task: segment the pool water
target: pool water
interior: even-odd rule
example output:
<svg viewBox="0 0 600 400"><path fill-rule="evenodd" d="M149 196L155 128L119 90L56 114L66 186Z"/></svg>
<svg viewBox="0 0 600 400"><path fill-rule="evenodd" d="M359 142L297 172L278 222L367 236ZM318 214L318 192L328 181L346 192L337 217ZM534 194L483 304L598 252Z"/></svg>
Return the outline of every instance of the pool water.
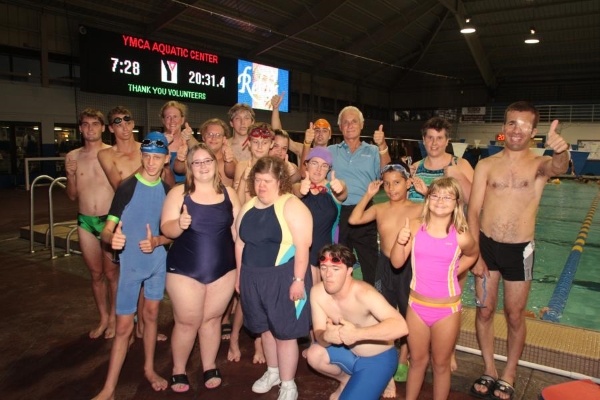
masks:
<svg viewBox="0 0 600 400"><path fill-rule="evenodd" d="M534 278L527 306L528 315L539 318L543 310L548 304L577 236L595 198L599 192L600 186L595 182L585 183L564 179L558 184L552 183L546 184L536 222ZM600 301L596 301L600 294L600 224L600 209L594 215L577 269L564 311L558 323L579 327L600 330ZM474 278L470 273L463 294L463 305L474 307ZM388 200L382 190L375 198L375 202L382 202ZM503 300L502 285L500 287L498 309L502 309Z"/></svg>

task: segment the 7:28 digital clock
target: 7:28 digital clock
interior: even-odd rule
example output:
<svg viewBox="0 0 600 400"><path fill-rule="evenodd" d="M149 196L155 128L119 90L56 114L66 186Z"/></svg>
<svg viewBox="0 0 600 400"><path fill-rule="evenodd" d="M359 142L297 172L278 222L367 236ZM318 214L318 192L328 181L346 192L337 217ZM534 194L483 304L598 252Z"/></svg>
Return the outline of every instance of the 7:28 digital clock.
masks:
<svg viewBox="0 0 600 400"><path fill-rule="evenodd" d="M121 60L115 57L111 57L112 65L112 72L129 75L140 75L140 63L136 61L128 60Z"/></svg>

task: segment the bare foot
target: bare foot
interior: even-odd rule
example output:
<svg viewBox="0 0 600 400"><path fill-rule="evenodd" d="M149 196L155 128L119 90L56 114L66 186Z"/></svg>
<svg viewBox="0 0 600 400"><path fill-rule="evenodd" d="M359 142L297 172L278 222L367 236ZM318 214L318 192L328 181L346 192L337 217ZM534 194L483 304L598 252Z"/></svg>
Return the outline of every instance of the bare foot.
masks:
<svg viewBox="0 0 600 400"><path fill-rule="evenodd" d="M111 339L115 337L116 331L116 321L114 320L109 322L105 332L104 333L104 338L107 339Z"/></svg>
<svg viewBox="0 0 600 400"><path fill-rule="evenodd" d="M340 397L347 383L347 379L346 381L340 382L340 384L336 390L330 395L329 400L338 400Z"/></svg>
<svg viewBox="0 0 600 400"><path fill-rule="evenodd" d="M106 331L107 327L107 322L101 322L97 327L89 332L89 337L92 339L96 339L98 338Z"/></svg>
<svg viewBox="0 0 600 400"><path fill-rule="evenodd" d="M396 386L395 382L392 378L385 389L382 395L383 398L396 398Z"/></svg>
<svg viewBox="0 0 600 400"><path fill-rule="evenodd" d="M229 361L238 362L240 361L241 357L241 353L239 348L239 344L237 341L231 340L227 358Z"/></svg>
<svg viewBox="0 0 600 400"><path fill-rule="evenodd" d="M255 350L253 358L253 364L262 364L266 363L266 360L262 344L262 339L259 337L255 339L254 344Z"/></svg>
<svg viewBox="0 0 600 400"><path fill-rule="evenodd" d="M455 372L458 368L455 352L453 352L451 358L451 372Z"/></svg>
<svg viewBox="0 0 600 400"><path fill-rule="evenodd" d="M146 378L149 382L154 390L156 391L160 391L165 390L168 386L168 382L163 378L158 375L155 371L152 371L145 374Z"/></svg>
<svg viewBox="0 0 600 400"><path fill-rule="evenodd" d="M109 389L103 389L99 394L95 396L92 400L114 400L114 390L112 391L107 390Z"/></svg>
<svg viewBox="0 0 600 400"><path fill-rule="evenodd" d="M303 350L302 349L301 356L306 359L307 358L307 354L308 348L307 348Z"/></svg>
<svg viewBox="0 0 600 400"><path fill-rule="evenodd" d="M159 333L157 335L157 342L167 341L168 337L165 334Z"/></svg>

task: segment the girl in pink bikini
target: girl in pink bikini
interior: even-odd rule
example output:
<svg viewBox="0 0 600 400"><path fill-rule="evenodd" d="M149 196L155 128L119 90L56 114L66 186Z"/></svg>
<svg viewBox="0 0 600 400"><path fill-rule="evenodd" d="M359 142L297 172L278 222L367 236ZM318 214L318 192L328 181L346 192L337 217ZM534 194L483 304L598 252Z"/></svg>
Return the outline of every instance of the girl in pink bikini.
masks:
<svg viewBox="0 0 600 400"><path fill-rule="evenodd" d="M467 224L463 209L463 197L458 181L453 178L443 177L434 180L430 185L421 217L410 221L406 218L406 224L401 229L391 251L390 258L392 265L397 268L402 267L410 254L413 273L410 288L409 305L406 318L409 330L408 343L410 355L410 368L408 374L406 394L406 400L417 400L430 359L433 371L434 399L445 399L449 396L451 375L451 358L460 327L461 291L457 276L474 264L478 257L479 251L471 233L467 229Z"/></svg>

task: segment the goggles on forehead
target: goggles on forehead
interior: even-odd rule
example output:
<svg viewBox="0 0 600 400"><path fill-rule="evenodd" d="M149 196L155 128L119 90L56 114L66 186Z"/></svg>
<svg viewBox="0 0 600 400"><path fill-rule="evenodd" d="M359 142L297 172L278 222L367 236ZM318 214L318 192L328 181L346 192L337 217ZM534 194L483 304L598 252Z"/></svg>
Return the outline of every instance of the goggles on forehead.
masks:
<svg viewBox="0 0 600 400"><path fill-rule="evenodd" d="M255 128L249 133L249 137L256 138L262 138L264 139L273 138L273 135L271 131L264 125L259 127Z"/></svg>
<svg viewBox="0 0 600 400"><path fill-rule="evenodd" d="M123 121L128 122L132 120L131 116L130 115L126 115L122 117L117 117L113 119L112 124L118 125Z"/></svg>
<svg viewBox="0 0 600 400"><path fill-rule="evenodd" d="M409 178L410 174L409 173L403 165L399 164L388 164L382 168L380 172L381 176L385 173L392 170L400 172L405 178Z"/></svg>
<svg viewBox="0 0 600 400"><path fill-rule="evenodd" d="M341 258L340 258L336 256L329 256L321 255L319 258L319 262L322 263L326 263L328 262L332 264L344 264Z"/></svg>
<svg viewBox="0 0 600 400"><path fill-rule="evenodd" d="M142 147L151 147L156 146L154 147L164 148L168 146L161 140L157 140L143 139L141 143L142 143Z"/></svg>

